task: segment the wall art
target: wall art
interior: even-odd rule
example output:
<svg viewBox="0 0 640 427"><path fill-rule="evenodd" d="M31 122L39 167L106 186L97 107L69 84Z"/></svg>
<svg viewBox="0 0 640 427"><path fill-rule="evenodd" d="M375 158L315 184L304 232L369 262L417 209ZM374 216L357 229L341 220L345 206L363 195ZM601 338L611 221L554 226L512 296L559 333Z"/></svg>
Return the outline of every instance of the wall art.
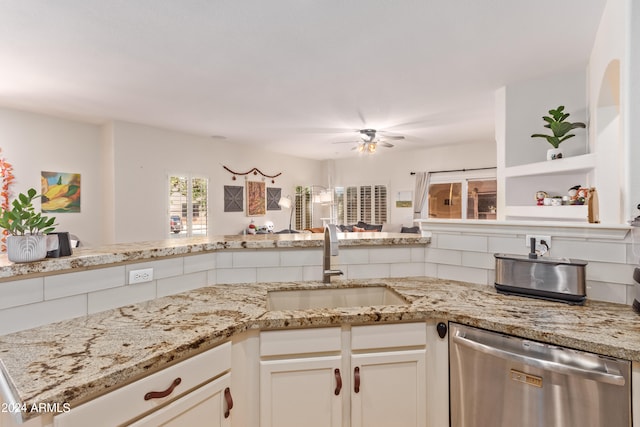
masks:
<svg viewBox="0 0 640 427"><path fill-rule="evenodd" d="M275 188L271 187L266 189L267 193L267 210L282 210L278 203L281 197L281 188Z"/></svg>
<svg viewBox="0 0 640 427"><path fill-rule="evenodd" d="M81 211L81 175L78 173L69 173L41 171L41 185L42 189L41 210L45 213L77 213Z"/></svg>
<svg viewBox="0 0 640 427"><path fill-rule="evenodd" d="M247 197L247 216L262 216L266 214L266 196L265 190L266 186L264 181L246 181Z"/></svg>
<svg viewBox="0 0 640 427"><path fill-rule="evenodd" d="M228 186L224 185L224 212L242 212L244 209L244 188L241 186Z"/></svg>

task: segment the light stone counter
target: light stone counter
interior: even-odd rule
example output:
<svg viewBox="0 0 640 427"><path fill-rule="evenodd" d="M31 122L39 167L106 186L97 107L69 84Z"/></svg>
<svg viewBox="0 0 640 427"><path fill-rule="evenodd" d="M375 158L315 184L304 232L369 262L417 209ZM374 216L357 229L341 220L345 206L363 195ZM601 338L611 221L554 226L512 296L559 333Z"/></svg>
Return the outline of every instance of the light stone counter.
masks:
<svg viewBox="0 0 640 427"><path fill-rule="evenodd" d="M0 337L0 356L2 373L9 383L13 400L27 403L27 407L34 403L69 403L72 407L160 369L172 363L208 349L250 329L292 328L409 321L448 320L555 344L640 362L640 317L628 306L587 300L586 306L575 306L520 297L499 295L492 287L421 277L412 278L345 281L331 286L362 286L384 284L396 290L412 303L405 306L365 307L295 311L266 311L266 291L275 289L310 288L327 286L317 282L285 283L263 283L240 285L217 285L7 335ZM26 419L37 414L22 414Z"/></svg>
<svg viewBox="0 0 640 427"><path fill-rule="evenodd" d="M63 273L78 269L95 268L142 261L216 251L252 249L301 248L315 248L323 246L323 233L297 233L287 234L235 235L179 238L157 241L116 244L90 249L77 248L73 250L73 256L46 259L38 262L15 264L9 261L6 255L0 255L0 280L12 280L38 275ZM338 233L339 247L401 245L423 245L430 242L430 238L408 233L354 232L350 233Z"/></svg>

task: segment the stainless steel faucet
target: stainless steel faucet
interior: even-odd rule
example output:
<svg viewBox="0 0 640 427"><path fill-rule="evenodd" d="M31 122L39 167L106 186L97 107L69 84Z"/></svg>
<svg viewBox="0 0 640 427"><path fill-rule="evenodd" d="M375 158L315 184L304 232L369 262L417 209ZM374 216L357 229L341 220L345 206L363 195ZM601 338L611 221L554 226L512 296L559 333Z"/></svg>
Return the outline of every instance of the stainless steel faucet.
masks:
<svg viewBox="0 0 640 427"><path fill-rule="evenodd" d="M338 243L336 225L334 224L327 224L324 229L323 262L323 283L330 283L331 276L342 275L343 273L341 270L331 269L331 256L338 256Z"/></svg>

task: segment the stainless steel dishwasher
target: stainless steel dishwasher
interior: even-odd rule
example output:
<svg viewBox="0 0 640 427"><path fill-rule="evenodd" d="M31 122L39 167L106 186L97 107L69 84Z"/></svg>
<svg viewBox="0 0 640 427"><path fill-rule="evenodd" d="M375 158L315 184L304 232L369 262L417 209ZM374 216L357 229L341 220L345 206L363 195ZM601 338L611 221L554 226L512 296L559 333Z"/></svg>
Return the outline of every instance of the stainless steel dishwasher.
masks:
<svg viewBox="0 0 640 427"><path fill-rule="evenodd" d="M631 427L631 365L628 361L565 348L457 324L450 323L450 403L452 427Z"/></svg>

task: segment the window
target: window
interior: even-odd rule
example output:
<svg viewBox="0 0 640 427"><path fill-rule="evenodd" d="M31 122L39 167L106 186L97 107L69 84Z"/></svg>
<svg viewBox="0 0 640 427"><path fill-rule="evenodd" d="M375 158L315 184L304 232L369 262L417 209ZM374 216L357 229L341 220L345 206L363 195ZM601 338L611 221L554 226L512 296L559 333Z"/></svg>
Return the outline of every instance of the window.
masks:
<svg viewBox="0 0 640 427"><path fill-rule="evenodd" d="M312 191L311 187L297 186L295 196L295 224L294 229L298 230L302 230L313 227L313 214Z"/></svg>
<svg viewBox="0 0 640 427"><path fill-rule="evenodd" d="M450 219L496 219L496 202L497 188L494 170L484 172L472 171L460 173L445 173L432 176L428 191L427 205L429 218Z"/></svg>
<svg viewBox="0 0 640 427"><path fill-rule="evenodd" d="M338 223L347 224L354 224L360 221L372 224L381 224L387 222L388 218L388 210L387 189L386 185L365 185L361 186L335 187L335 193L337 220Z"/></svg>
<svg viewBox="0 0 640 427"><path fill-rule="evenodd" d="M169 234L174 237L196 236L194 235L206 236L208 227L208 180L205 178L185 176L171 176L169 179Z"/></svg>

